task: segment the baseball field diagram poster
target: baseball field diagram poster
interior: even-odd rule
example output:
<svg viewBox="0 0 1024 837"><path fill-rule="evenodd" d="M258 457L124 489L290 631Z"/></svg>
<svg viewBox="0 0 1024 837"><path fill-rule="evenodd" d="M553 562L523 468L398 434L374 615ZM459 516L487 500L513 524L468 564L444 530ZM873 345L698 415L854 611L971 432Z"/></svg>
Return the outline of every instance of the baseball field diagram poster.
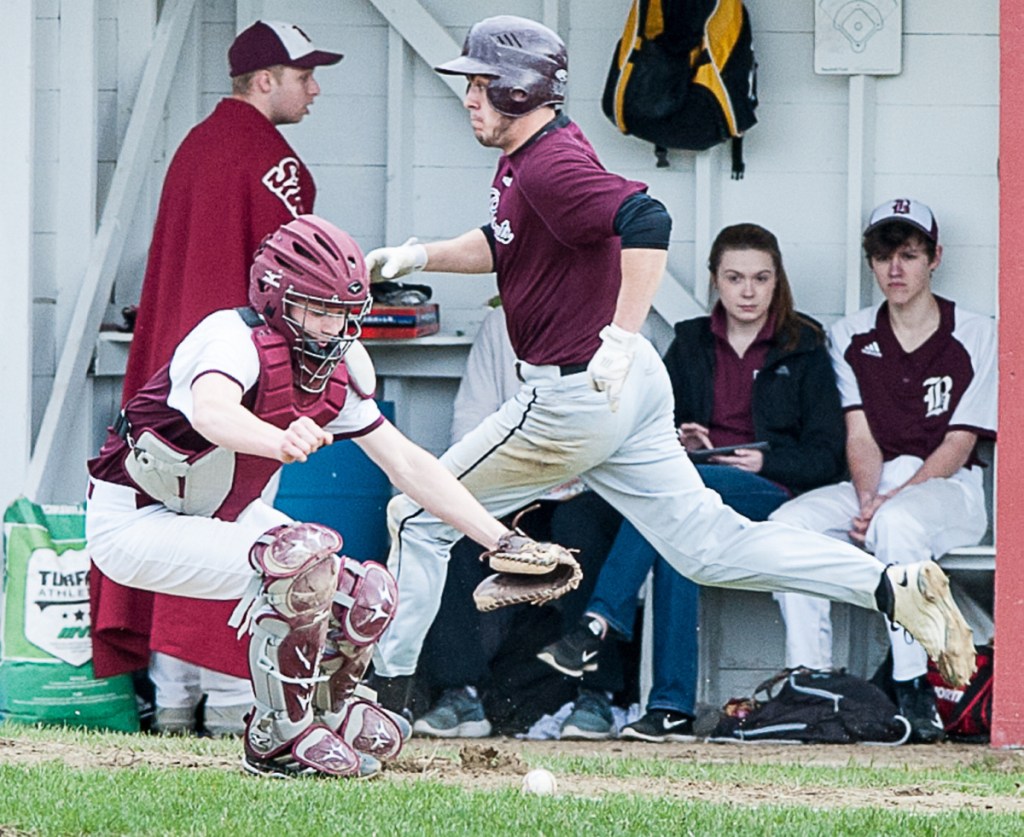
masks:
<svg viewBox="0 0 1024 837"><path fill-rule="evenodd" d="M815 0L815 25L814 52L815 72L820 74L871 75L896 75L902 71L902 0Z"/></svg>

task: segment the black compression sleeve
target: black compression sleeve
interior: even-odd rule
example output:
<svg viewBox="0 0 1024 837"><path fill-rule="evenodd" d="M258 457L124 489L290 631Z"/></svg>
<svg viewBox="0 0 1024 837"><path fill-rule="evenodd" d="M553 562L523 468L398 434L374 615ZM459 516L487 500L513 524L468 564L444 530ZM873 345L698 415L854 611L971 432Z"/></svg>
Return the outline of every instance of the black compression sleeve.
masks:
<svg viewBox="0 0 1024 837"><path fill-rule="evenodd" d="M480 228L486 238L492 257L492 265L496 265L497 263L496 243L493 229L490 224L483 224Z"/></svg>
<svg viewBox="0 0 1024 837"><path fill-rule="evenodd" d="M615 232L620 236L622 249L668 249L672 223L670 214L661 202L642 192L635 193L624 200L616 214L614 224Z"/></svg>

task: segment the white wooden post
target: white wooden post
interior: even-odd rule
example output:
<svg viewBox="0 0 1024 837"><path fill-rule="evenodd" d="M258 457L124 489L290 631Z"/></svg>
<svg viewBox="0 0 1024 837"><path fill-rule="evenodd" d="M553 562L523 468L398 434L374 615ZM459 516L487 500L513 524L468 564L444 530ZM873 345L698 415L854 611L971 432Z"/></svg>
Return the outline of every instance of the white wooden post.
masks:
<svg viewBox="0 0 1024 837"><path fill-rule="evenodd" d="M149 53L152 47L157 21L157 0L119 0L117 18L117 151L119 156L123 143ZM121 308L139 301L141 283L147 259L156 201L154 194L161 188L163 168L162 161L153 161L144 176L146 184L133 221L129 226L128 235L118 270L109 319L119 323Z"/></svg>
<svg viewBox="0 0 1024 837"><path fill-rule="evenodd" d="M58 193L56 254L56 276L58 292L55 334L59 336L65 333L85 268L84 255L88 253L96 227L97 90L96 45L96 5L94 0L79 0L73 3L66 2L61 5L59 66L60 100L57 185Z"/></svg>
<svg viewBox="0 0 1024 837"><path fill-rule="evenodd" d="M867 279L861 248L864 214L873 203L872 191L876 104L875 99L876 80L874 76L854 75L849 77L847 192L845 248L845 315L853 313L870 303L871 287Z"/></svg>
<svg viewBox="0 0 1024 837"><path fill-rule="evenodd" d="M0 384L3 396L0 400L0 462L0 507L4 508L21 492L29 461L32 405L31 393L33 358L32 346L33 202L35 67L34 55L35 3L4 3L4 23L0 30L0 78L5 79L5 113L0 122L0 143L5 159L4 187L0 194L0 243L5 254L5 311L8 328L0 358Z"/></svg>
<svg viewBox="0 0 1024 837"><path fill-rule="evenodd" d="M693 267L694 282L693 295L696 301L706 310L709 298L707 276L707 256L712 242L716 234L719 215L717 197L721 184L718 166L718 146L697 153L695 159L695 186L694 190L695 216Z"/></svg>

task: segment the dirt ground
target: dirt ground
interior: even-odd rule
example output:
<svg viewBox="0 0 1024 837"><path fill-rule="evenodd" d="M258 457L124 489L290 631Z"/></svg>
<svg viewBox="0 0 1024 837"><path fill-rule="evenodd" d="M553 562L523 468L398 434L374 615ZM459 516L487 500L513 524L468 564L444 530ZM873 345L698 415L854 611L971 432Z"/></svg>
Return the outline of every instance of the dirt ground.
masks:
<svg viewBox="0 0 1024 837"><path fill-rule="evenodd" d="M625 741L603 742L529 741L497 738L463 743L413 739L377 781L413 781L422 777L474 789L518 788L529 767L554 755L594 755L608 758L651 757L704 764L799 764L842 767L850 765L934 768L980 764L990 771L1001 771L1020 776L1017 793L1011 796L978 796L932 781L887 789L763 784L581 775L557 773L557 794L593 798L616 792L747 805L772 804L808 805L821 808L866 807L923 812L935 812L961 809L1024 814L1024 751L994 750L986 746L945 743L937 745L900 747L689 743L656 745ZM0 737L0 763L29 765L58 759L73 767L123 769L144 765L184 769L210 768L239 769L237 756L174 754L160 740L141 736L130 745L76 745Z"/></svg>

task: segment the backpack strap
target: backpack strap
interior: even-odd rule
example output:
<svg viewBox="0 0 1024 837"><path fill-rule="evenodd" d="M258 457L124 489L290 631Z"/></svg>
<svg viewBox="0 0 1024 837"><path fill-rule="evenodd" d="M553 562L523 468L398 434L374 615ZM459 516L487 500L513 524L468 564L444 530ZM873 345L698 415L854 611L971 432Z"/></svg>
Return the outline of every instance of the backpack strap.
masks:
<svg viewBox="0 0 1024 837"><path fill-rule="evenodd" d="M743 137L739 136L732 138L731 152L732 160L732 170L731 179L736 180L743 179L745 168L742 149Z"/></svg>

